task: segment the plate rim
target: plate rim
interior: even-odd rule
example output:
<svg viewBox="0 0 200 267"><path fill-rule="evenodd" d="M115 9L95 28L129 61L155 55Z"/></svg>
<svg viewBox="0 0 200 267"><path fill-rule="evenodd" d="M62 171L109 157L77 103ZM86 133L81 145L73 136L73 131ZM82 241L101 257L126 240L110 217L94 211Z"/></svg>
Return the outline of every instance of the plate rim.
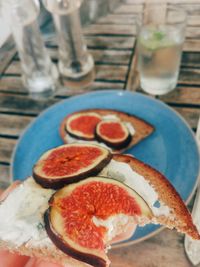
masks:
<svg viewBox="0 0 200 267"><path fill-rule="evenodd" d="M70 97L57 102L41 111L24 129L20 134L18 140L17 138L17 143L14 148L11 155L10 172L9 170L10 177L10 181L13 182L14 180L14 159L19 145L25 134L32 126L38 119L38 118L43 116L44 114L49 112L49 110L53 109L57 106L61 105L66 102L71 101L71 99L73 99L85 97L100 94L100 95L106 93L114 94L119 96L123 96L124 95L129 94L132 96L137 95L140 97L147 99L160 105L166 107L164 108L168 109L178 117L186 127L189 131L193 139L196 146L198 152L199 158L200 160L200 152L195 135L187 121L174 109L162 101L151 96L138 92L133 92L124 90L104 89L103 90L99 90L91 92L87 92L79 95L72 96ZM112 249L115 249L132 245L146 240L154 236L165 229L167 228L164 226L160 226L159 228L143 237L133 240L122 243L117 243L112 245ZM200 163L199 161L198 172L195 183L188 197L184 202L186 205L189 203L193 196L195 192L198 182L200 178Z"/></svg>

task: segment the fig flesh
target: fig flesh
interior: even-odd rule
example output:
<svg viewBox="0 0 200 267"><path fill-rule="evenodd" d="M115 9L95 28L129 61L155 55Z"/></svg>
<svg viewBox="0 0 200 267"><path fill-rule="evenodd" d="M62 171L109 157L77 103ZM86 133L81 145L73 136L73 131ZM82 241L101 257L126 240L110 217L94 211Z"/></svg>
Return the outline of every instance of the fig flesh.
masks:
<svg viewBox="0 0 200 267"><path fill-rule="evenodd" d="M73 137L84 140L94 140L95 136L95 130L96 126L101 120L101 116L96 113L92 112L83 113L76 113L71 115L66 119L65 126L66 132Z"/></svg>
<svg viewBox="0 0 200 267"><path fill-rule="evenodd" d="M67 145L63 145L45 152L40 158L33 168L33 176L37 183L46 188L50 188L57 189L67 184L73 183L79 181L92 175L96 175L108 164L112 157L112 156L109 150L100 146L91 144L69 144Z"/></svg>
<svg viewBox="0 0 200 267"><path fill-rule="evenodd" d="M119 149L126 147L131 141L131 136L128 129L123 122L118 121L114 120L105 120L107 121L102 121L97 124L96 131L96 137L99 142L103 142L108 146L112 148Z"/></svg>
<svg viewBox="0 0 200 267"><path fill-rule="evenodd" d="M146 203L135 191L124 184L118 181L104 177L91 177L77 183L66 186L55 193L52 197L49 202L50 207L45 214L45 224L46 230L50 238L59 249L70 256L94 266L104 267L108 266L108 259L105 252L106 243L105 241L105 237L109 230L105 225L97 225L94 221L94 217L101 220L105 220L109 218L120 214L131 217L144 216L151 220L152 216L152 212ZM121 227L119 231L123 231Z"/></svg>

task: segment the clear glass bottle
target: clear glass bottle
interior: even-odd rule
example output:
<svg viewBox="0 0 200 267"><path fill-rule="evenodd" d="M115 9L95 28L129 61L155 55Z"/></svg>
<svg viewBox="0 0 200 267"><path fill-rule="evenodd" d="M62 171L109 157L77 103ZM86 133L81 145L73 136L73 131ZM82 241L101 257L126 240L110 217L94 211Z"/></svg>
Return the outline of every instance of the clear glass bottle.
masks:
<svg viewBox="0 0 200 267"><path fill-rule="evenodd" d="M33 98L43 98L47 97L52 96L58 84L58 71L55 65L51 61L49 54L45 47L44 42L42 38L37 20L39 14L40 8L38 0L6 0L3 4L3 14L7 16L9 15L9 23L14 37L19 54L22 70L22 76L24 84Z"/></svg>
<svg viewBox="0 0 200 267"><path fill-rule="evenodd" d="M68 83L68 86L72 85L73 86L78 87L78 83L82 87L85 85L82 82L87 80L89 84L93 79L94 63L92 56L88 52L86 45L84 41L80 19L79 8L81 4L82 0L43 0L44 5L51 13L53 17L56 29L58 36L59 60L58 66L61 74ZM87 81L85 84L87 88Z"/></svg>

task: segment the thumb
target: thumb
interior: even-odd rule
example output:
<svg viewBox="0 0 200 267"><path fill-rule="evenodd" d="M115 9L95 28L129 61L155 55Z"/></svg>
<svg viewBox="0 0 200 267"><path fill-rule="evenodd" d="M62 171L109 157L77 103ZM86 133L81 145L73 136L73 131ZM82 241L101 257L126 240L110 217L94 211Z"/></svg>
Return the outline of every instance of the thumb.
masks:
<svg viewBox="0 0 200 267"><path fill-rule="evenodd" d="M24 267L27 262L28 262L29 258L30 257L24 256L22 256L17 254L11 253L7 251L3 250L0 250L0 267Z"/></svg>
<svg viewBox="0 0 200 267"><path fill-rule="evenodd" d="M29 262L24 266L27 267L63 267L63 266L53 263L40 259L35 259L33 258L29 260Z"/></svg>

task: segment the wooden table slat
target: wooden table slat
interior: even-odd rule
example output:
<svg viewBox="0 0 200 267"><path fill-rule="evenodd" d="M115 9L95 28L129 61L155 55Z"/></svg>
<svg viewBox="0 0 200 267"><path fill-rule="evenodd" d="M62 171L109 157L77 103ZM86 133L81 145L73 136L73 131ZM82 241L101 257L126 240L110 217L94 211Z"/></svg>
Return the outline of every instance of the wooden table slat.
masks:
<svg viewBox="0 0 200 267"><path fill-rule="evenodd" d="M183 50L186 51L200 52L200 39L186 39L185 44L184 42Z"/></svg>
<svg viewBox="0 0 200 267"><path fill-rule="evenodd" d="M36 115L43 110L53 104L59 101L57 100L59 99L50 99L37 101L28 97L25 95L17 95L5 93L0 93L0 112L6 112L9 114L11 113L31 115Z"/></svg>
<svg viewBox="0 0 200 267"><path fill-rule="evenodd" d="M98 18L98 24L109 24L122 25L120 24L125 25L134 25L135 22L137 17L137 14L129 13L127 14L109 14L108 16L100 18L99 20Z"/></svg>
<svg viewBox="0 0 200 267"><path fill-rule="evenodd" d="M112 267L175 267L173 266L182 267L190 267L192 266L186 258L183 247L183 235L179 234L175 231L165 229L165 230L155 236L144 242L141 242L137 244L119 249L113 250L109 253L110 258L113 263Z"/></svg>
<svg viewBox="0 0 200 267"><path fill-rule="evenodd" d="M4 44L0 48L0 63L1 61L0 68L0 79L1 77L5 70L12 60L16 53L16 48L12 37L9 37Z"/></svg>
<svg viewBox="0 0 200 267"><path fill-rule="evenodd" d="M9 163L10 161L13 150L17 142L17 140L13 139L6 138L2 137L0 137L0 162L2 162Z"/></svg>
<svg viewBox="0 0 200 267"><path fill-rule="evenodd" d="M96 69L96 80L119 81L122 82L124 82L126 77L127 71L128 66L116 65L97 65L95 69ZM20 75L21 71L20 66L20 62L18 61L13 61L13 62L7 69L5 73L5 74L14 75Z"/></svg>
<svg viewBox="0 0 200 267"><path fill-rule="evenodd" d="M4 114L0 114L0 131L1 135L14 136L19 136L22 132L25 127L33 120L33 117L25 116L21 116Z"/></svg>
<svg viewBox="0 0 200 267"><path fill-rule="evenodd" d="M200 85L200 69L196 69L182 68L179 76L179 83L183 84L194 85Z"/></svg>
<svg viewBox="0 0 200 267"><path fill-rule="evenodd" d="M198 68L200 69L200 53L194 52L183 52L181 65L185 67Z"/></svg>
<svg viewBox="0 0 200 267"><path fill-rule="evenodd" d="M92 91L96 90L113 89L115 90L132 88L135 68L134 62L135 58L133 50L136 36L135 18L142 13L145 0L123 0L118 8L103 18L101 18L94 24L84 28L85 39L90 52L93 56L96 64L96 78L90 88ZM29 97L26 90L22 84L20 73L20 63L16 56L9 64L0 64L0 69L6 69L5 73L0 80L0 187L4 189L10 182L10 170L11 156L19 135L23 132L24 128L42 111L63 98L88 91L68 89L69 88L61 86L56 93L54 98L50 99L37 101ZM183 48L183 54L178 86L175 90L168 94L156 98L166 103L183 116L193 130L195 130L200 113L200 22L199 14L200 10L200 0L169 0L168 3L174 4L176 3L188 11L188 22L186 36L187 37ZM116 267L172 267L175 265L178 267L192 267L184 253L183 240L183 236L175 231L171 231L165 229L157 235L135 245L110 251L109 255L112 262L111 266ZM46 44L53 59L56 63L58 57L57 50L57 43L54 34L47 40Z"/></svg>
<svg viewBox="0 0 200 267"><path fill-rule="evenodd" d="M88 49L88 50L91 54L93 57L96 64L109 64L109 63L114 65L115 64L127 65L129 62L131 51L127 50L122 51L110 50L103 50L92 49ZM54 59L58 59L58 53L57 49L54 48L53 50L52 48L47 50L49 51L51 57Z"/></svg>
<svg viewBox="0 0 200 267"><path fill-rule="evenodd" d="M126 36L125 39L122 35L122 37L112 36L85 36L86 41L88 46L93 48L97 48L101 47L103 49L115 49L119 50L124 49L132 49L135 38L133 36L129 37Z"/></svg>
<svg viewBox="0 0 200 267"><path fill-rule="evenodd" d="M175 110L187 121L191 128L195 129L195 131L197 127L197 123L200 115L200 108L190 108L178 107L174 107Z"/></svg>
<svg viewBox="0 0 200 267"><path fill-rule="evenodd" d="M27 94L27 90L24 87L22 83L21 77L15 77L5 76L1 79L0 86L0 92L8 93L21 94ZM111 82L100 82L96 81L91 85L90 90L100 90L109 88L110 89L123 89L124 85L123 83ZM79 91L78 90L70 89L66 87L62 87L58 89L55 94L57 96L66 96L75 95L79 93ZM81 92L83 93L84 91L82 90Z"/></svg>
<svg viewBox="0 0 200 267"><path fill-rule="evenodd" d="M133 3L132 5L132 3L129 5L123 4L121 5L117 8L116 9L113 13L118 14L140 14L143 10L143 5L144 1L142 4Z"/></svg>
<svg viewBox="0 0 200 267"><path fill-rule="evenodd" d="M93 57L96 64L110 64L114 65L117 64L124 65L128 65L130 59L131 51L129 50L122 50L118 51L113 49L105 50L95 49L89 48L88 50L91 54ZM57 47L49 47L48 50L49 54L54 61L56 60L57 62L59 55ZM20 60L19 59L18 55L16 55L15 60L16 61Z"/></svg>
<svg viewBox="0 0 200 267"><path fill-rule="evenodd" d="M10 167L9 165L4 165L0 164L0 188L3 189L7 187L8 187L8 186L11 182Z"/></svg>
<svg viewBox="0 0 200 267"><path fill-rule="evenodd" d="M84 29L84 34L89 35L117 35L115 36L122 35L127 36L132 36L136 34L136 27L134 24L131 28L130 25L121 25L103 24L91 24L91 25L85 28Z"/></svg>
<svg viewBox="0 0 200 267"><path fill-rule="evenodd" d="M199 105L199 109L200 107L200 87L184 87L182 86L177 88L173 91L172 92L158 98L161 99L163 101L168 103L187 104Z"/></svg>

